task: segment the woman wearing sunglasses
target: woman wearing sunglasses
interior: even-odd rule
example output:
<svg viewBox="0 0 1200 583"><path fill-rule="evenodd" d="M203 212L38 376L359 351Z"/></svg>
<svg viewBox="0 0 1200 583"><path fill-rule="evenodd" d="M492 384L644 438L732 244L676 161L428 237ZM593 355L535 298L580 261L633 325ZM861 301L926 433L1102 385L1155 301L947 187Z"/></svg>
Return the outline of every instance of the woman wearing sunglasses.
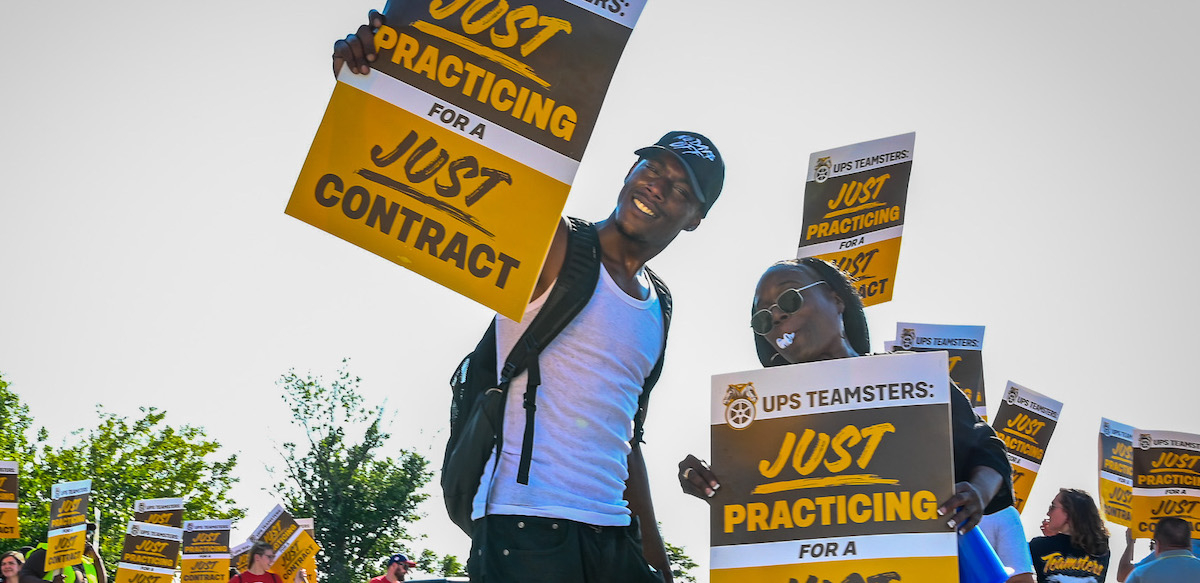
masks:
<svg viewBox="0 0 1200 583"><path fill-rule="evenodd" d="M825 261L809 257L776 263L765 272L758 283L751 313L751 324L760 361L765 367L861 356L870 352L869 334L861 299L846 274ZM969 401L960 390L951 391L952 428L955 469L955 494L940 504L939 513L947 519L948 528L967 532L978 523L983 514L997 511L1011 505L1011 471L1003 443L988 426L973 413ZM719 482L709 467L690 454L679 465L679 478L683 491L706 500L718 492Z"/></svg>

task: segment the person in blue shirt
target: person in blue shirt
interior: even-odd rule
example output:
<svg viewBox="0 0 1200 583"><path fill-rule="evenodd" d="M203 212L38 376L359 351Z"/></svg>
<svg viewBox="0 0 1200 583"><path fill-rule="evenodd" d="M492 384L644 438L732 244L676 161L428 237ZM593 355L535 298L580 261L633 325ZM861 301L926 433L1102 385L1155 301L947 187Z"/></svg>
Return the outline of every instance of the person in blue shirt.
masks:
<svg viewBox="0 0 1200 583"><path fill-rule="evenodd" d="M1192 551L1195 541L1191 539L1191 525L1186 521L1177 517L1167 517L1159 520L1155 528L1153 540L1157 548L1153 560L1141 562L1129 575L1127 583L1172 583L1188 581L1200 581L1200 560Z"/></svg>

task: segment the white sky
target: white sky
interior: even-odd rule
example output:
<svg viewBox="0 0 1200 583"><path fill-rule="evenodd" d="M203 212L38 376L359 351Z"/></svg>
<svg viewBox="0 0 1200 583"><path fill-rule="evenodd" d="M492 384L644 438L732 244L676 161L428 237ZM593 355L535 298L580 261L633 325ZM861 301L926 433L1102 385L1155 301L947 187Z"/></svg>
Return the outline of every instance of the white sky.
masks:
<svg viewBox="0 0 1200 583"><path fill-rule="evenodd" d="M693 129L714 138L729 167L724 193L707 220L650 264L672 285L677 308L665 374L655 392L645 447L664 535L707 568L706 505L679 493L674 464L687 453L707 454L709 376L757 367L746 319L753 286L766 265L795 254L806 162L810 152L914 130L918 137L895 301L868 309L875 350L893 336L896 320L983 325L988 400L993 411L1008 379L1065 402L1062 418L1023 517L1030 537L1060 485L1096 490L1096 435L1102 415L1139 427L1200 433L1190 336L1200 324L1192 292L1200 281L1189 249L1198 188L1187 175L1200 116L1196 103L1200 5L1183 2L836 3L651 0L628 45L567 207L568 214L599 220L609 213L633 151L672 129ZM141 405L166 409L169 423L201 425L239 459L237 501L250 509L243 535L274 505L266 465L280 466L273 444L296 437L274 381L290 367L331 375L346 356L367 397L395 412L392 446L413 448L439 463L445 436L449 373L486 327L489 311L406 270L282 214L334 83L329 64L331 43L359 25L374 2L0 2L0 47L14 60L0 100L0 369L57 441L92 421L94 406L133 417ZM467 546L433 497L412 532L429 534L411 546L465 555ZM1123 548L1123 528L1114 528L1114 552Z"/></svg>

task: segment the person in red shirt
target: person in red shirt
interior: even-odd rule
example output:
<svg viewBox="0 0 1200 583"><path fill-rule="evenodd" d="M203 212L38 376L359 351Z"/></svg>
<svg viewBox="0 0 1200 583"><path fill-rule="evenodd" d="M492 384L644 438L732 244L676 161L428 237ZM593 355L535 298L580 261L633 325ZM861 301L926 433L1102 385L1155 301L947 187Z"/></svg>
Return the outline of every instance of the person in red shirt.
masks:
<svg viewBox="0 0 1200 583"><path fill-rule="evenodd" d="M229 583L282 583L281 578L269 570L276 557L276 552L271 545L260 540L252 546L249 554L248 569L230 579ZM299 569L294 579L294 583L308 583L308 577L305 569Z"/></svg>
<svg viewBox="0 0 1200 583"><path fill-rule="evenodd" d="M377 577L371 579L368 583L394 583L400 581L404 581L409 568L415 567L416 563L408 559L403 553L398 553L391 556L388 561L386 573Z"/></svg>

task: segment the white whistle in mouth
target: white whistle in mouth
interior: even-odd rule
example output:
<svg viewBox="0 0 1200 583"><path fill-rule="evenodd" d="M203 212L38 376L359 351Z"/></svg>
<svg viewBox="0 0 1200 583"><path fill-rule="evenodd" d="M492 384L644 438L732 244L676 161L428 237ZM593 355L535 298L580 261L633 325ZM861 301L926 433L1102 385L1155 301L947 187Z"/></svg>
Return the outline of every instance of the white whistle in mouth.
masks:
<svg viewBox="0 0 1200 583"><path fill-rule="evenodd" d="M791 345L794 339L794 333L785 333L782 337L777 339L776 342L777 346L781 349L784 349Z"/></svg>

